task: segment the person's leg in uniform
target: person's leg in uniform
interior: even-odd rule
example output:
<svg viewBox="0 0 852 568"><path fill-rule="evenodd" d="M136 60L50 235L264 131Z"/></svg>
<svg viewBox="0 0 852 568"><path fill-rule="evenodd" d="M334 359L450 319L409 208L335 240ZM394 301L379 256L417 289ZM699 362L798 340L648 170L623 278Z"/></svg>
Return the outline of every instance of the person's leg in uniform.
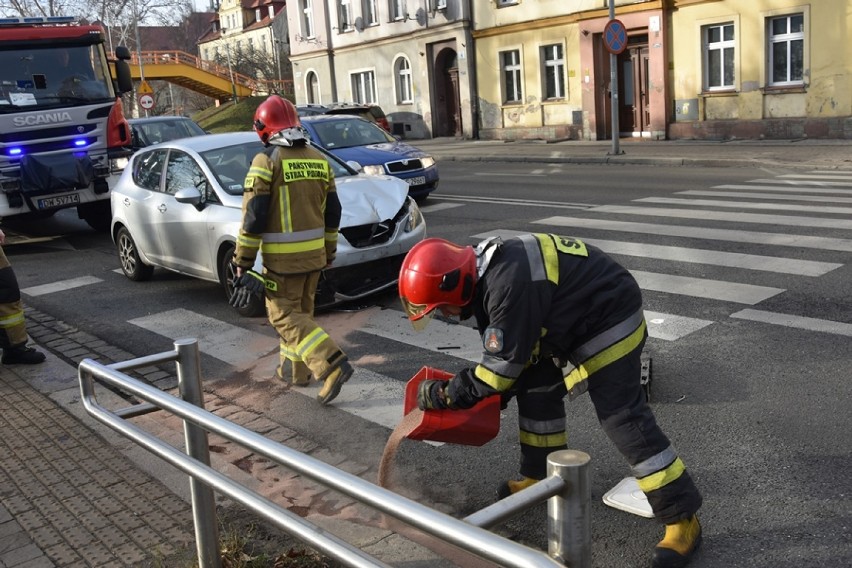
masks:
<svg viewBox="0 0 852 568"><path fill-rule="evenodd" d="M288 275L274 278L277 284L277 290L267 290L267 308L270 323L274 326L281 339L283 352L293 354L293 358L303 362L315 379L326 382L318 395L318 400L325 405L338 395L341 387L352 376L352 367L348 364L346 356L336 343L314 320L312 313L305 313L301 311L304 294L314 296L320 272L313 273Z"/></svg>
<svg viewBox="0 0 852 568"><path fill-rule="evenodd" d="M28 340L23 305L20 294L20 289L13 270L1 247L0 249L0 347L4 351L0 360L3 364L37 364L43 362L46 358L43 353L27 345Z"/></svg>
<svg viewBox="0 0 852 568"><path fill-rule="evenodd" d="M641 354L644 344L644 339L636 348L592 374L588 380L588 391L603 429L629 463L657 518L666 525L666 536L655 548L652 566L662 568L685 566L701 542L701 531L696 514L702 503L701 495L667 437L658 426L640 384L641 368Z"/></svg>
<svg viewBox="0 0 852 568"><path fill-rule="evenodd" d="M551 452L567 448L566 417L564 398L567 392L560 369L549 358L529 367L521 374L516 382L518 388L516 395L518 409L519 437L521 453L520 479L504 482L498 489L498 497L502 499L525 488L546 477L547 471L547 457Z"/></svg>

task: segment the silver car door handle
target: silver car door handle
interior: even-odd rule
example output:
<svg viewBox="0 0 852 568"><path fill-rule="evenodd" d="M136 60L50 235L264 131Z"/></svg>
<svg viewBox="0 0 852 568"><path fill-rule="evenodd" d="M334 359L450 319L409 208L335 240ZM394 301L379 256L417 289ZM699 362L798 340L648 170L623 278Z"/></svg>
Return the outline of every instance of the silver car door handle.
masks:
<svg viewBox="0 0 852 568"><path fill-rule="evenodd" d="M123 201L124 205L126 206L130 206L131 202L129 198L125 197Z"/></svg>
<svg viewBox="0 0 852 568"><path fill-rule="evenodd" d="M167 210L167 206L163 203L161 203L158 207L158 209L161 213L166 211Z"/></svg>

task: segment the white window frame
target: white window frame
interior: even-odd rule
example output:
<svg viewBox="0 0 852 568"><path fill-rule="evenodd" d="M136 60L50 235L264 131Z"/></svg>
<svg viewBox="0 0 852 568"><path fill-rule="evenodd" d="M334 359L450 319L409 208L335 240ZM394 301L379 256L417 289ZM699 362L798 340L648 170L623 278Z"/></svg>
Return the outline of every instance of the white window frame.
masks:
<svg viewBox="0 0 852 568"><path fill-rule="evenodd" d="M565 73L565 51L563 43L555 43L541 46L542 74L542 96L543 100L558 100L567 98L567 93ZM547 92L548 79L552 79L556 91L552 95Z"/></svg>
<svg viewBox="0 0 852 568"><path fill-rule="evenodd" d="M448 6L448 0L434 0L435 4L434 3L435 10L446 10Z"/></svg>
<svg viewBox="0 0 852 568"><path fill-rule="evenodd" d="M362 11L364 24L368 26L378 25L378 0L363 0Z"/></svg>
<svg viewBox="0 0 852 568"><path fill-rule="evenodd" d="M807 65L806 60L807 56L806 43L807 15L803 11L794 13L774 15L767 17L766 24L767 52L767 85L774 87L804 86L804 76ZM787 63L786 68L786 78L777 80L774 75L775 67L775 47L786 46L785 55ZM801 51L801 66L798 78L791 78L795 70L791 69L793 51L792 47L795 42L799 42ZM773 23L779 20L787 20L787 33L774 34ZM800 17L802 21L802 30L791 32L792 18Z"/></svg>
<svg viewBox="0 0 852 568"><path fill-rule="evenodd" d="M391 21L397 21L404 20L406 16L406 0L389 0L389 12Z"/></svg>
<svg viewBox="0 0 852 568"><path fill-rule="evenodd" d="M397 104L409 104L413 103L413 86L411 64L408 58L404 56L399 56L394 63L394 70L396 97Z"/></svg>
<svg viewBox="0 0 852 568"><path fill-rule="evenodd" d="M351 0L337 0L338 14L338 32L342 33L352 31L354 30L354 19Z"/></svg>
<svg viewBox="0 0 852 568"><path fill-rule="evenodd" d="M705 92L720 91L729 91L735 89L737 72L736 71L737 51L736 47L737 33L737 25L732 21L710 24L702 26L702 55L703 77L703 88ZM712 53L718 53L720 60L719 77L711 77L711 66L710 61ZM720 40L711 42L711 34L712 30L718 30ZM731 76L730 83L725 82L726 71L730 71ZM729 29L732 33L731 39L725 39L725 32ZM726 64L726 57L727 53L731 53L730 62ZM717 85L711 84L715 78Z"/></svg>
<svg viewBox="0 0 852 568"><path fill-rule="evenodd" d="M261 10L260 8L256 8L255 11L255 21L257 22L261 21Z"/></svg>
<svg viewBox="0 0 852 568"><path fill-rule="evenodd" d="M350 85L352 93L352 101L364 104L378 104L375 74L375 70L368 70L356 71L350 73Z"/></svg>
<svg viewBox="0 0 852 568"><path fill-rule="evenodd" d="M304 38L311 39L315 37L313 14L312 0L301 0L302 16L301 20L302 34Z"/></svg>
<svg viewBox="0 0 852 568"><path fill-rule="evenodd" d="M521 53L520 49L511 49L500 51L498 55L500 64L500 83L501 87L503 104L518 104L522 103L523 99ZM518 95L511 99L510 95Z"/></svg>

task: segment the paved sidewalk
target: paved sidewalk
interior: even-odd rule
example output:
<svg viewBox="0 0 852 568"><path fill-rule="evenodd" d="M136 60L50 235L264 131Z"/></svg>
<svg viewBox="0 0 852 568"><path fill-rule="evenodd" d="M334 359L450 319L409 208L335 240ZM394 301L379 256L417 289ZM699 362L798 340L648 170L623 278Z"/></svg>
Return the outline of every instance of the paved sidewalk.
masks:
<svg viewBox="0 0 852 568"><path fill-rule="evenodd" d="M453 138L437 138L428 140L411 140L410 143L430 153L439 161L492 161L570 164L589 164L715 167L775 167L832 170L852 170L852 140L740 140L720 142L708 141L655 141L635 139L619 140L619 154L614 154L611 141L594 142L576 141L547 142L541 141L499 141L457 140Z"/></svg>
<svg viewBox="0 0 852 568"><path fill-rule="evenodd" d="M81 404L76 365L86 357L107 363L130 360L144 354L131 354L38 311L27 308L28 331L35 344L48 355L44 364L0 366L0 568L83 567L189 567L196 554L188 476L91 418ZM434 568L454 566L427 548L383 527L378 513L275 465L228 441L211 435L211 465L232 479L280 504L289 503L311 522L390 565L411 568ZM264 417L254 409L209 391L205 392L206 410L353 474L376 478L373 466L353 462ZM181 420L158 413L133 419L138 426L178 448L184 447ZM133 370L135 376L166 391L176 388L176 378L165 366ZM131 404L101 386L97 390L98 403L112 410ZM276 530L280 553L306 546ZM217 506L244 509L217 494ZM322 502L324 513L312 514L311 507ZM260 517L248 515L262 524Z"/></svg>

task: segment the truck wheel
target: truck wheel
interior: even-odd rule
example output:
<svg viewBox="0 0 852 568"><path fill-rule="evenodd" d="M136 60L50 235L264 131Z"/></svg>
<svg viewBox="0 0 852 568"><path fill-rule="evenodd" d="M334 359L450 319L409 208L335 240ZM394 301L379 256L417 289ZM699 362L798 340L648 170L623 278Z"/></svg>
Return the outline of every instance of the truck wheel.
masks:
<svg viewBox="0 0 852 568"><path fill-rule="evenodd" d="M116 240L121 268L126 277L134 281L144 281L150 279L153 273L154 267L143 263L139 256L136 244L129 232L124 226L118 232Z"/></svg>
<svg viewBox="0 0 852 568"><path fill-rule="evenodd" d="M234 254L235 248L232 244L224 252L220 260L220 265L219 278L225 292L226 298L229 300L232 294L235 277L234 269L230 262ZM248 305L244 308L237 309L238 313L244 317L258 317L266 314L265 299L259 297L253 296Z"/></svg>
<svg viewBox="0 0 852 568"><path fill-rule="evenodd" d="M111 207L109 199L93 202L77 206L79 218L83 219L91 228L99 232L108 232L111 224Z"/></svg>

